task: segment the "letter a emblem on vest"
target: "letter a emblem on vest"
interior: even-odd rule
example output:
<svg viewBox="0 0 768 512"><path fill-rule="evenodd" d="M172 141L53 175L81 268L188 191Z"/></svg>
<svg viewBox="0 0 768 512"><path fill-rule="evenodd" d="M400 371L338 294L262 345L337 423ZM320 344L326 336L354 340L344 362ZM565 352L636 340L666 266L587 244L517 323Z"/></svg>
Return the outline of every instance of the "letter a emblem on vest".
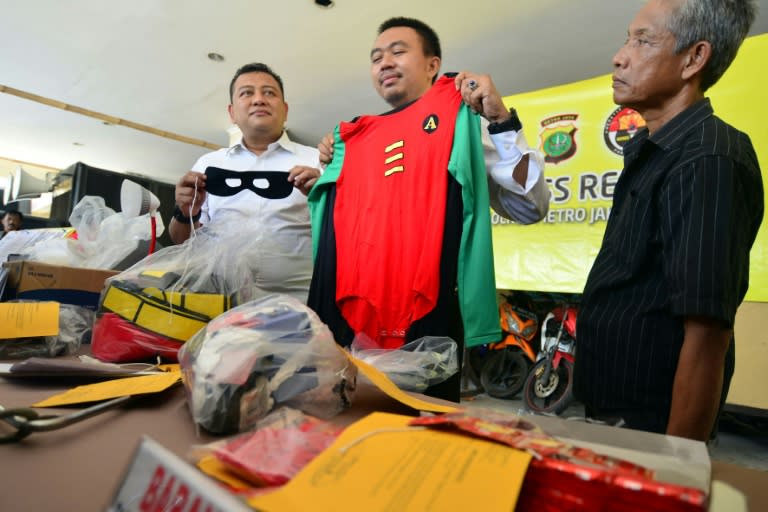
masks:
<svg viewBox="0 0 768 512"><path fill-rule="evenodd" d="M436 130L437 130L439 123L439 117L435 114L429 114L425 119L423 123L423 129L426 133L430 134Z"/></svg>

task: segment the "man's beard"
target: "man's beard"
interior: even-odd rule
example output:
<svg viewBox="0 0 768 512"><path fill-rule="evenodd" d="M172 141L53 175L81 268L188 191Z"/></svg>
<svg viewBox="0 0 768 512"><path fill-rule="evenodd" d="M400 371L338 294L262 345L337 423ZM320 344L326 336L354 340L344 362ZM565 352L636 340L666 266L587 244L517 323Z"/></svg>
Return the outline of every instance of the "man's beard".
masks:
<svg viewBox="0 0 768 512"><path fill-rule="evenodd" d="M397 91L393 90L391 91L384 91L383 98L388 104L394 108L402 105L405 101L407 97L406 91L402 90Z"/></svg>

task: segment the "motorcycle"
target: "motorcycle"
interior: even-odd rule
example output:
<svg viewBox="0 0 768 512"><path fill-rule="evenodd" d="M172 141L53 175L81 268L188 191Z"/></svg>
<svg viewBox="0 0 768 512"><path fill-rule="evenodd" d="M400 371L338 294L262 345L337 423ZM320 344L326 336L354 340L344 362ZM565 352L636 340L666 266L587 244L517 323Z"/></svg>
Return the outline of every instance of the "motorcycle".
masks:
<svg viewBox="0 0 768 512"><path fill-rule="evenodd" d="M514 305L512 295L504 295L506 300L499 306L501 328L504 336L500 342L488 345L480 373L480 381L483 388L491 397L506 399L512 398L522 390L527 376L531 367L535 361L535 353L531 346L533 340L538 330L538 321L535 315L529 311Z"/></svg>
<svg viewBox="0 0 768 512"><path fill-rule="evenodd" d="M524 390L524 398L527 408L536 413L560 414L573 402L573 370L576 348L576 327L577 307L564 304L547 314L541 328L541 350L537 357L537 361L526 379Z"/></svg>

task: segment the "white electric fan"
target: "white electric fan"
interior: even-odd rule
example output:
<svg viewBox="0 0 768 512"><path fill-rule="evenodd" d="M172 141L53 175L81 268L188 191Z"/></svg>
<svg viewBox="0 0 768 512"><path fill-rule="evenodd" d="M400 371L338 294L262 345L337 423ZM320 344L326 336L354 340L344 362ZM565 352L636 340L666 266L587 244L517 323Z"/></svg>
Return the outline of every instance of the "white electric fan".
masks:
<svg viewBox="0 0 768 512"><path fill-rule="evenodd" d="M130 218L140 216L149 213L151 224L151 240L148 254L152 254L155 250L157 233L156 213L160 205L159 199L147 189L136 183L124 178L121 189L121 208L123 215Z"/></svg>

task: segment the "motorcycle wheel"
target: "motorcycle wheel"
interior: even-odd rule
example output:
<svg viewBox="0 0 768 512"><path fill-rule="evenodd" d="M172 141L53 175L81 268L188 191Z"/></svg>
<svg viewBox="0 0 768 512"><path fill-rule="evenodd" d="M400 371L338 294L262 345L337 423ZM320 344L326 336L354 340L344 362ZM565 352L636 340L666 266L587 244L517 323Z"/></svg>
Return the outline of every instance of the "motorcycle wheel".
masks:
<svg viewBox="0 0 768 512"><path fill-rule="evenodd" d="M506 348L502 350L493 350L487 355L480 374L481 383L483 387L490 396L503 399L510 399L519 393L523 387L528 374L529 366L525 358L518 349Z"/></svg>
<svg viewBox="0 0 768 512"><path fill-rule="evenodd" d="M527 407L533 412L538 413L561 414L571 403L573 399L573 364L563 357L557 369L550 372L549 381L545 384L542 378L545 366L552 363L545 358L536 363L526 379L524 390L524 399Z"/></svg>

